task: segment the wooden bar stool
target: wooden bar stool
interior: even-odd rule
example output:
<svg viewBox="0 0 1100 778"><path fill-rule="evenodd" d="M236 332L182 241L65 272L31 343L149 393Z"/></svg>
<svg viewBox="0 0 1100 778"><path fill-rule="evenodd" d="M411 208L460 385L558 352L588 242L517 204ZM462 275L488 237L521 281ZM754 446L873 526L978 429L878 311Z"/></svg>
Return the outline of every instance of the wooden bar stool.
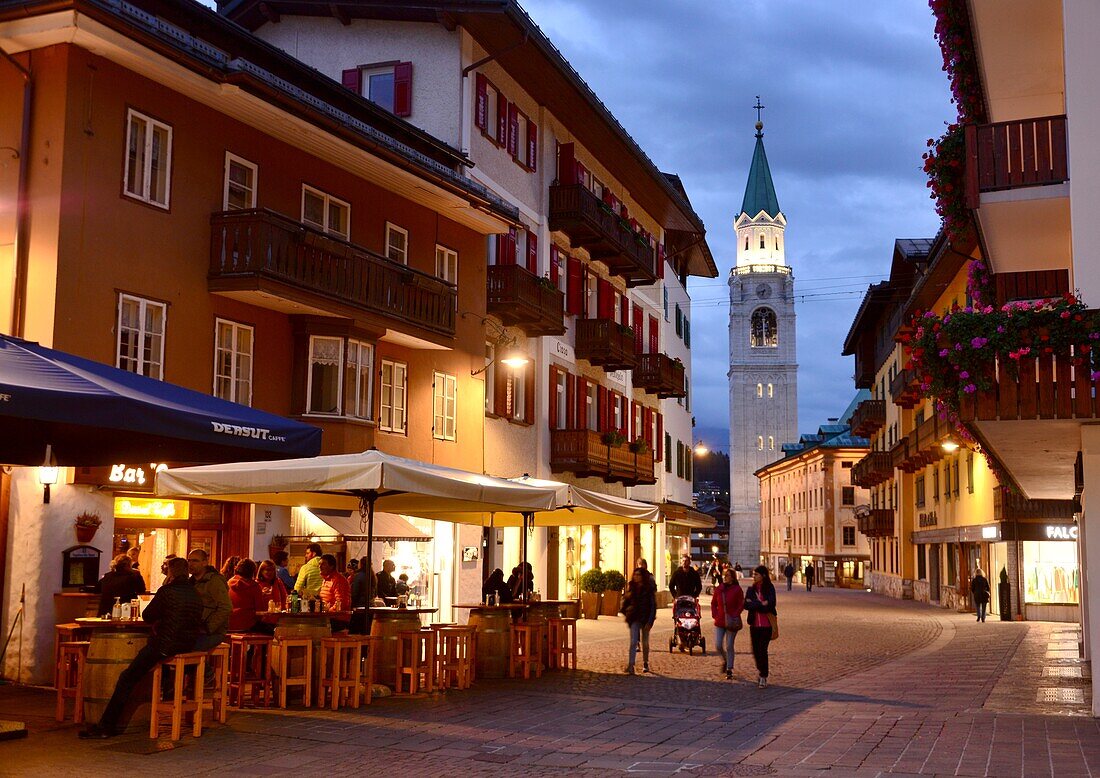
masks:
<svg viewBox="0 0 1100 778"><path fill-rule="evenodd" d="M543 625L537 624L518 623L512 626L512 634L509 673L510 677L516 677L518 668L522 668L524 679L529 679L533 668L536 678L541 677L542 667L540 648L543 636Z"/></svg>
<svg viewBox="0 0 1100 778"><path fill-rule="evenodd" d="M548 619L549 641L549 659L551 668L562 669L577 669L577 619L561 617Z"/></svg>
<svg viewBox="0 0 1100 778"><path fill-rule="evenodd" d="M189 652L175 655L159 662L154 669L150 717L150 739L157 739L159 732L160 718L169 717L171 721L171 740L176 741L180 739L183 718L186 713L193 713L192 737L200 737L202 729L203 690L207 654L204 652ZM174 674L173 696L170 700L162 700L162 671L165 666L173 668ZM189 697L186 692L186 680L191 682L192 691ZM186 678L188 668L193 668L193 676L190 680Z"/></svg>
<svg viewBox="0 0 1100 778"><path fill-rule="evenodd" d="M76 642L88 640L88 634L89 630L80 624L75 622L60 624L55 625L55 658L54 665L55 669L54 686L58 686L58 674L59 664L61 657L61 644L67 642Z"/></svg>
<svg viewBox="0 0 1100 778"><path fill-rule="evenodd" d="M416 694L419 690L430 693L435 687L434 675L436 660L436 635L432 630L426 631L408 631L398 633L395 694ZM404 677L408 677L408 691L405 691Z"/></svg>
<svg viewBox="0 0 1100 778"><path fill-rule="evenodd" d="M363 687L363 700L365 704L370 705L373 698L373 688L377 657L381 649L382 639L378 636L362 635L358 636L360 643L361 676Z"/></svg>
<svg viewBox="0 0 1100 778"><path fill-rule="evenodd" d="M226 723L229 698L229 672L230 644L222 643L209 651L207 660L212 667L215 681L214 686L204 697L204 705L209 702L213 720L219 723Z"/></svg>
<svg viewBox="0 0 1100 778"><path fill-rule="evenodd" d="M321 676L316 701L317 707L325 707L328 696L331 693L331 709L336 711L342 703L356 709L360 706L361 682L361 636L342 635L321 638Z"/></svg>
<svg viewBox="0 0 1100 778"><path fill-rule="evenodd" d="M444 689L448 688L467 689L472 685L474 657L473 652L473 644L475 637L475 630L471 627L458 625L440 629L440 648L445 654L445 660L438 663L442 673L437 679L437 687Z"/></svg>
<svg viewBox="0 0 1100 778"><path fill-rule="evenodd" d="M82 723L84 719L83 699L84 689L84 669L90 642L82 641L65 641L58 644L59 658L55 671L56 699L56 720L60 722L65 721L65 700L70 698L74 700L73 719L74 723Z"/></svg>
<svg viewBox="0 0 1100 778"><path fill-rule="evenodd" d="M247 696L251 696L253 705L257 705L257 690L260 691L263 707L270 707L272 701L274 686L271 676L270 653L273 637L267 635L230 633L230 669L228 686L230 701L237 708L243 707Z"/></svg>
<svg viewBox="0 0 1100 778"><path fill-rule="evenodd" d="M311 705L312 697L313 642L311 638L278 638L273 645L279 648L277 664L275 671L278 678L278 703L280 708L287 708L288 690L292 687L301 687L303 704L307 708ZM291 650L301 650L302 665L300 673L291 672Z"/></svg>

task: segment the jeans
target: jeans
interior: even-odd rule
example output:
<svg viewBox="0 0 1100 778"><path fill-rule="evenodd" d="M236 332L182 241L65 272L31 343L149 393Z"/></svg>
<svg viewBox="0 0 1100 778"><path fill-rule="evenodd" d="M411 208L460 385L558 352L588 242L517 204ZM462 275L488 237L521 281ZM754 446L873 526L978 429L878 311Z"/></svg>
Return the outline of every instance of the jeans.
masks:
<svg viewBox="0 0 1100 778"><path fill-rule="evenodd" d="M986 618L987 609L988 603L984 602L976 602L977 619L982 622L984 622Z"/></svg>
<svg viewBox="0 0 1100 778"><path fill-rule="evenodd" d="M650 646L649 639L650 631L652 627L651 623L634 622L629 624L630 632L630 642L629 667L634 668L639 642L642 650L644 666L648 666L648 662Z"/></svg>
<svg viewBox="0 0 1100 778"><path fill-rule="evenodd" d="M771 625L766 625L761 627L753 626L749 628L753 655L760 676L767 678L769 674L769 669L768 650L771 638Z"/></svg>
<svg viewBox="0 0 1100 778"><path fill-rule="evenodd" d="M787 590L790 591L792 590L793 578L794 577L787 577Z"/></svg>
<svg viewBox="0 0 1100 778"><path fill-rule="evenodd" d="M146 645L139 652L119 677L114 691L99 721L99 727L105 731L112 733L117 732L118 722L124 708L134 689L151 670L167 656L151 645Z"/></svg>
<svg viewBox="0 0 1100 778"><path fill-rule="evenodd" d="M725 660L725 667L727 671L732 671L734 664L734 642L737 632L736 630L716 626L715 631L715 640L718 653Z"/></svg>
<svg viewBox="0 0 1100 778"><path fill-rule="evenodd" d="M808 591L812 591L813 583L813 579L811 578L806 578L805 580L806 590Z"/></svg>

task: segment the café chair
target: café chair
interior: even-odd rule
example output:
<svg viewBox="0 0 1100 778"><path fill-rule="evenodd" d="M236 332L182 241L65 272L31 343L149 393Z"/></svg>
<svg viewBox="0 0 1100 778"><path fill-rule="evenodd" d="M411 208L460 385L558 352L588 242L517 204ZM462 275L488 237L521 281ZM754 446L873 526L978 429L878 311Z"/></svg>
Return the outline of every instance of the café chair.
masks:
<svg viewBox="0 0 1100 778"><path fill-rule="evenodd" d="M55 656L54 665L55 669L54 686L58 686L58 676L57 674L61 657L61 645L66 642L75 642L88 640L89 629L74 621L69 623L59 624L55 625Z"/></svg>
<svg viewBox="0 0 1100 778"><path fill-rule="evenodd" d="M214 686L204 696L204 704L209 703L213 721L226 724L229 699L229 671L230 643L221 643L208 652L208 661L213 668Z"/></svg>
<svg viewBox="0 0 1100 778"><path fill-rule="evenodd" d="M228 685L230 703L239 709L245 705L246 697L251 696L253 706L257 704L257 691L264 707L270 707L272 701L274 686L271 676L270 651L274 638L269 635L232 633L229 637L230 641L230 669Z"/></svg>
<svg viewBox="0 0 1100 778"><path fill-rule="evenodd" d="M406 694L415 694L419 691L431 692L435 689L436 635L432 630L399 632L397 646L395 695ZM408 681L406 691L406 676Z"/></svg>
<svg viewBox="0 0 1100 778"><path fill-rule="evenodd" d="M84 641L65 641L58 644L59 659L55 670L56 700L56 719L59 723L65 720L65 700L70 698L74 700L73 717L74 723L82 723L84 719L83 697L84 693L84 669L90 642Z"/></svg>
<svg viewBox="0 0 1100 778"><path fill-rule="evenodd" d="M518 670L522 669L524 679L530 679L533 669L536 679L542 676L541 646L544 632L542 624L518 623L512 626L512 633L510 659L509 676L515 679Z"/></svg>
<svg viewBox="0 0 1100 778"><path fill-rule="evenodd" d="M303 704L307 709L312 703L313 652L313 640L309 638L276 638L273 645L279 650L275 670L278 681L278 703L280 708L287 708L288 693L291 687L301 687ZM299 672L293 672L291 668L291 651L301 651L301 668Z"/></svg>
<svg viewBox="0 0 1100 778"><path fill-rule="evenodd" d="M361 635L357 636L360 642L360 659L362 667L361 674L363 689L363 700L364 704L370 705L373 698L373 688L375 673L376 658L381 648L381 636Z"/></svg>
<svg viewBox="0 0 1100 778"><path fill-rule="evenodd" d="M316 702L317 707L325 707L331 694L331 710L338 710L341 704L359 708L361 692L361 657L362 643L361 636L343 635L321 638L321 673Z"/></svg>
<svg viewBox="0 0 1100 778"><path fill-rule="evenodd" d="M150 717L150 739L158 739L161 718L170 718L172 742L180 739L184 714L193 714L192 736L197 738L201 736L205 668L207 652L188 652L169 657L157 663L154 669ZM172 699L162 700L162 673L164 667L170 667L174 672ZM189 696L187 692L188 681L192 688Z"/></svg>
<svg viewBox="0 0 1100 778"><path fill-rule="evenodd" d="M577 664L577 618L560 617L548 619L549 641L549 667L556 669L571 669L576 670Z"/></svg>
<svg viewBox="0 0 1100 778"><path fill-rule="evenodd" d="M455 625L441 628L439 632L439 649L443 658L438 662L439 673L437 680L437 687L444 690L449 688L466 689L472 685L473 675L473 656L474 627Z"/></svg>

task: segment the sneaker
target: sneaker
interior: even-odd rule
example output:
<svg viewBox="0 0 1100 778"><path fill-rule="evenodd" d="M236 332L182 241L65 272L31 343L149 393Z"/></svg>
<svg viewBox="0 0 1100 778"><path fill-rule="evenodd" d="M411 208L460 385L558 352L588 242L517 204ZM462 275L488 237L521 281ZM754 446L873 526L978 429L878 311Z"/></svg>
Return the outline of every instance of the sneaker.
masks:
<svg viewBox="0 0 1100 778"><path fill-rule="evenodd" d="M633 675L635 674L635 670L633 666L627 666L625 670L625 673L629 675Z"/></svg>
<svg viewBox="0 0 1100 778"><path fill-rule="evenodd" d="M766 688L768 685L768 681L767 677L761 677L759 681L759 687L762 688Z"/></svg>
<svg viewBox="0 0 1100 778"><path fill-rule="evenodd" d="M724 675L727 671L724 661L720 662L719 669L719 673L720 675Z"/></svg>
<svg viewBox="0 0 1100 778"><path fill-rule="evenodd" d="M115 733L102 728L98 724L93 724L78 733L79 739L107 739L115 736Z"/></svg>
<svg viewBox="0 0 1100 778"><path fill-rule="evenodd" d="M725 675L726 679L731 680L733 680L733 674L732 670L726 670Z"/></svg>
<svg viewBox="0 0 1100 778"><path fill-rule="evenodd" d="M643 672L646 673L650 673L651 671L650 667L648 663L644 663L643 666Z"/></svg>

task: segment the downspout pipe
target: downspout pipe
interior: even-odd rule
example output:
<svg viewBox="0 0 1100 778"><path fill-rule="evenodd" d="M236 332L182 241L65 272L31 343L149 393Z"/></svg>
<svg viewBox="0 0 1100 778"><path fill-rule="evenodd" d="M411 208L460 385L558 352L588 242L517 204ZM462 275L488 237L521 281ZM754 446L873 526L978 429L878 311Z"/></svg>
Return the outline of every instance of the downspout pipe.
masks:
<svg viewBox="0 0 1100 778"><path fill-rule="evenodd" d="M29 199L28 188L32 109L33 99L33 82L30 71L0 47L0 55L18 71L23 80L23 108L21 133L18 151L19 171L17 183L14 285L10 329L12 335L23 338L25 329L27 298L27 280L29 260Z"/></svg>

